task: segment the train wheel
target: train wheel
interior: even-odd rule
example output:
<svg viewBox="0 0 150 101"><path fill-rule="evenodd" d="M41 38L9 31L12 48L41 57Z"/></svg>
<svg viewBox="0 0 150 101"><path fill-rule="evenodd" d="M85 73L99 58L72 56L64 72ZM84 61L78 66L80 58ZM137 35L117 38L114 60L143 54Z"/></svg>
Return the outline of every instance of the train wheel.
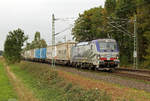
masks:
<svg viewBox="0 0 150 101"><path fill-rule="evenodd" d="M116 71L114 70L116 69L112 68L108 71L112 73Z"/></svg>
<svg viewBox="0 0 150 101"><path fill-rule="evenodd" d="M94 70L97 71L98 71L98 68L95 67Z"/></svg>

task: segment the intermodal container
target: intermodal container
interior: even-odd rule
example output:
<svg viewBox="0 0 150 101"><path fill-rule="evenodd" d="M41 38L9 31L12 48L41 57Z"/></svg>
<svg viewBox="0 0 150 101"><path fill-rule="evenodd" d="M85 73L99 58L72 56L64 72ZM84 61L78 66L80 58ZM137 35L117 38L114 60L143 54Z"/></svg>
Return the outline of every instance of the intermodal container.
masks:
<svg viewBox="0 0 150 101"><path fill-rule="evenodd" d="M46 57L47 49L45 48L41 48L40 51L40 58L42 59L46 59Z"/></svg>
<svg viewBox="0 0 150 101"><path fill-rule="evenodd" d="M35 58L40 58L40 49L35 49Z"/></svg>

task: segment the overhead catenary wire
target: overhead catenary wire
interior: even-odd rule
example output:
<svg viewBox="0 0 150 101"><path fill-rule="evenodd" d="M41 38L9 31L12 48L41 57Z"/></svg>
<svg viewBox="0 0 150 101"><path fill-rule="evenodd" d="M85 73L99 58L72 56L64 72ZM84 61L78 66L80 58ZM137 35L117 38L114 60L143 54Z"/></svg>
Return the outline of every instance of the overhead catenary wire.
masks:
<svg viewBox="0 0 150 101"><path fill-rule="evenodd" d="M70 26L57 33L56 32L55 36L59 35L59 34L64 32L72 28L73 26L74 25L70 25Z"/></svg>
<svg viewBox="0 0 150 101"><path fill-rule="evenodd" d="M125 35L128 35L129 37L133 37L132 33L127 30L125 28L122 27L123 26L116 23L113 18L110 19L109 17L106 18L109 20L109 22L106 23L114 28L116 28L118 30L124 33ZM120 19L120 22L121 20L128 21L127 19ZM117 19L117 20L119 20L119 18L115 18L115 20ZM114 26L113 24L115 24ZM111 20L111 21L110 21Z"/></svg>
<svg viewBox="0 0 150 101"><path fill-rule="evenodd" d="M70 29L70 27L63 30L55 34L55 21L59 21L59 20L63 21L67 21L71 19L76 19L72 17L73 18L55 18L54 13L52 16L52 52L53 50L54 54L52 54L52 67L55 67L55 44L56 46L55 40L55 36L61 33L66 31L66 30Z"/></svg>
<svg viewBox="0 0 150 101"><path fill-rule="evenodd" d="M111 26L112 26L112 27L117 29L118 30L131 37L132 36L134 40L134 51L133 52L134 56L132 57L134 57L134 61L133 65L135 69L138 69L138 50L137 52L138 48L138 41L137 26L137 17L135 14L135 17L133 21L134 23L134 35L132 35L132 33L127 30L126 29L121 26L123 25L120 25L113 20L117 20L115 19L119 20L118 18L114 19L112 17L111 20L108 16L107 19L110 21L106 23ZM124 19L120 19L120 21L122 20L126 20ZM114 24L116 25L113 25Z"/></svg>
<svg viewBox="0 0 150 101"><path fill-rule="evenodd" d="M69 18L56 18L55 21L67 21L77 19L76 17L69 17L71 18L67 17Z"/></svg>

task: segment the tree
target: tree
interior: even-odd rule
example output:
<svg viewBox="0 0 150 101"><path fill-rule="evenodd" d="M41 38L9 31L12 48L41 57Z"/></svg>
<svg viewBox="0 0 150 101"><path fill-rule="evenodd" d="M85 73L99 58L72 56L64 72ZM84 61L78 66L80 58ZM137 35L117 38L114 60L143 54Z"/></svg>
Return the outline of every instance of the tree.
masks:
<svg viewBox="0 0 150 101"><path fill-rule="evenodd" d="M84 12L83 14L80 14L78 19L76 20L75 25L72 31L72 33L77 41L89 41L100 38L108 38L108 35L112 38L116 39L118 43L120 50L121 61L126 61L125 64L129 63L127 62L131 63L133 59L133 39L132 39L127 35L121 32L115 28L107 24L114 21L115 22L119 25L121 25L124 29L128 30L130 29L130 25L124 21L123 23L121 20L108 20L107 17L111 17L119 19L125 19L129 20L132 16L134 13L136 9L134 9L136 6L135 2L132 1L134 0L106 0L105 4L105 8L97 7L98 8L93 8ZM132 25L131 28L133 25L132 23ZM132 29L131 32L133 31Z"/></svg>
<svg viewBox="0 0 150 101"><path fill-rule="evenodd" d="M33 42L32 42L34 49L37 48L46 48L47 46L46 41L43 39L41 39L41 35L40 32L37 31L35 34L35 36Z"/></svg>
<svg viewBox="0 0 150 101"><path fill-rule="evenodd" d="M24 44L24 43L27 39L27 38L24 34L24 33L21 29L17 29L17 30L12 31L11 30L7 36L4 46L4 56L8 63L11 63L20 62L21 58L22 47Z"/></svg>
<svg viewBox="0 0 150 101"><path fill-rule="evenodd" d="M150 65L150 45L148 44L147 48L145 49L147 50L145 50L147 54L144 56L145 60L144 62L144 66L148 67L149 69ZM150 31L146 31L148 32L145 32L145 36L148 41L148 42L149 44L150 43Z"/></svg>
<svg viewBox="0 0 150 101"><path fill-rule="evenodd" d="M138 40L138 44L139 48L138 49L138 53L139 63L142 64L144 63L145 66L150 66L150 44L149 46L150 40L150 0L106 0L104 9L100 7L94 8L93 8L84 12L83 14L79 14L79 18L76 20L74 28L72 30L72 35L73 33L75 39L80 42L83 41L88 41L100 38L107 38L109 34L110 38L116 39L119 46L121 64L125 65L133 63L133 49L134 47L133 42L134 42L133 38L126 35L130 33L127 32L131 32L130 35L133 36L134 32L134 15L137 15L137 26ZM115 28L114 27L115 26L116 26L125 31L126 31L127 34L126 34L119 30ZM113 24L113 28L111 25L110 27L110 22L112 26Z"/></svg>
<svg viewBox="0 0 150 101"><path fill-rule="evenodd" d="M139 46L139 54L140 62L145 64L144 65L144 66L149 67L150 65L150 44L149 46L150 40L150 14L149 16L150 12L150 2L147 1L149 0L139 0L138 4L137 13L138 30Z"/></svg>
<svg viewBox="0 0 150 101"><path fill-rule="evenodd" d="M113 27L108 30L109 31L110 29L113 38L117 40L119 46L120 52L120 56L121 64L129 64L133 62L133 38L131 37L129 37L134 35L132 34L129 35L131 36L126 35L130 33L127 32L129 32L133 33L134 25L134 23L129 22L135 16L133 16L136 12L136 1L134 0L116 0L116 6L114 11L113 12L113 19L109 22L114 22L114 24L112 23L112 25L117 26L117 27L125 32L126 32L126 34L119 30ZM107 1L111 2L109 0ZM107 5L106 8L107 10Z"/></svg>
<svg viewBox="0 0 150 101"><path fill-rule="evenodd" d="M105 4L105 8L107 12L107 16L108 14L109 16L114 13L114 12L116 8L116 0L106 0Z"/></svg>
<svg viewBox="0 0 150 101"><path fill-rule="evenodd" d="M79 14L79 18L75 21L75 26L72 30L72 35L73 33L74 37L76 40L77 41L81 42L82 41L88 41L98 38L104 38L108 36L105 33L103 23L103 8L101 7L96 7L98 8L93 8L84 12L83 14Z"/></svg>
<svg viewBox="0 0 150 101"><path fill-rule="evenodd" d="M133 15L136 11L136 0L117 0L117 6L115 11L115 15L119 18L128 18L132 16L133 16Z"/></svg>
<svg viewBox="0 0 150 101"><path fill-rule="evenodd" d="M40 32L37 31L35 34L34 41L40 41L41 37Z"/></svg>
<svg viewBox="0 0 150 101"><path fill-rule="evenodd" d="M40 48L40 43L41 37L40 32L37 31L35 34L33 43L32 43L35 49L36 48Z"/></svg>
<svg viewBox="0 0 150 101"><path fill-rule="evenodd" d="M34 39L31 43L27 43L26 46L25 50L27 50L39 48L46 48L47 46L46 42L43 38L42 40L41 37L40 32L37 31L35 34Z"/></svg>
<svg viewBox="0 0 150 101"><path fill-rule="evenodd" d="M40 42L40 48L46 48L47 46L46 41L43 39L41 39Z"/></svg>

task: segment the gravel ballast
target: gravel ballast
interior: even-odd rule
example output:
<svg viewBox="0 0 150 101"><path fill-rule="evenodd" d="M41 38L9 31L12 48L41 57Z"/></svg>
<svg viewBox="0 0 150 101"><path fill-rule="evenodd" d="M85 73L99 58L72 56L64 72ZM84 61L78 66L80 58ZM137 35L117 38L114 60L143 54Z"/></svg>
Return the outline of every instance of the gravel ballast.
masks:
<svg viewBox="0 0 150 101"><path fill-rule="evenodd" d="M150 92L150 85L149 83L141 82L143 81L138 81L131 79L126 79L121 77L115 76L114 75L110 73L101 72L97 73L99 72L86 71L88 70L85 71L80 69L71 68L67 67L63 67L57 66L56 69L57 69L68 72L72 73L88 78L92 79L99 80L114 84L120 84L118 85L130 88L133 88L146 91L146 92Z"/></svg>

